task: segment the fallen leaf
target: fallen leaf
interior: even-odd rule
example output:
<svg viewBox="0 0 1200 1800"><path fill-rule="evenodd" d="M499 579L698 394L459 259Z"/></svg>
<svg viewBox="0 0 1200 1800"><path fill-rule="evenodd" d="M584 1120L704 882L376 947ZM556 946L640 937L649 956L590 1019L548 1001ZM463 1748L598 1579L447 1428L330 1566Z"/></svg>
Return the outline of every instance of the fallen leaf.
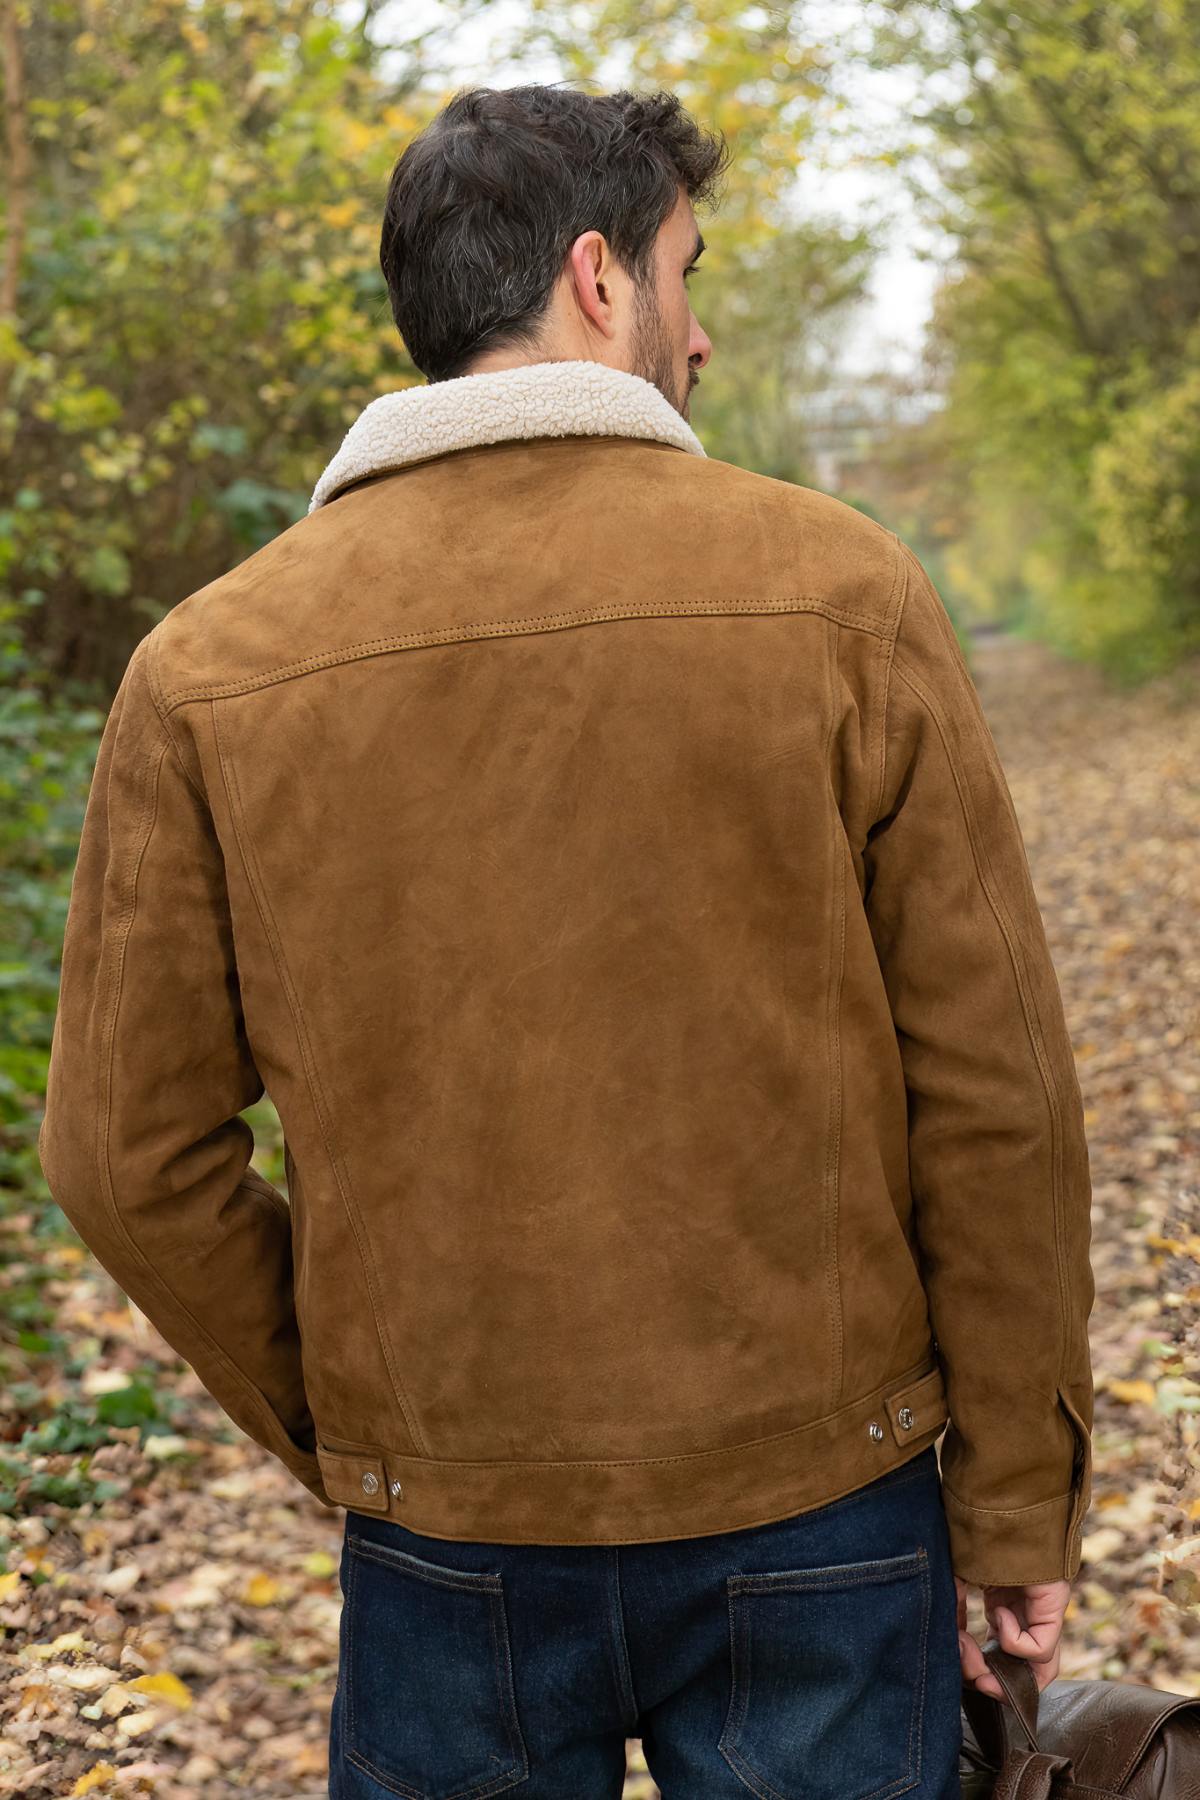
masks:
<svg viewBox="0 0 1200 1800"><path fill-rule="evenodd" d="M91 1793L96 1787L104 1785L115 1779L117 1772L116 1766L110 1763L99 1763L84 1774L80 1776L70 1791L73 1800L77 1797Z"/></svg>
<svg viewBox="0 0 1200 1800"><path fill-rule="evenodd" d="M165 1699L178 1708L187 1709L192 1705L192 1695L186 1684L168 1670L136 1677L123 1684L128 1688L137 1692L149 1694Z"/></svg>
<svg viewBox="0 0 1200 1800"><path fill-rule="evenodd" d="M249 1604L260 1607L270 1606L278 1601L281 1591L279 1582L268 1574L258 1572L248 1581L243 1591L242 1598Z"/></svg>

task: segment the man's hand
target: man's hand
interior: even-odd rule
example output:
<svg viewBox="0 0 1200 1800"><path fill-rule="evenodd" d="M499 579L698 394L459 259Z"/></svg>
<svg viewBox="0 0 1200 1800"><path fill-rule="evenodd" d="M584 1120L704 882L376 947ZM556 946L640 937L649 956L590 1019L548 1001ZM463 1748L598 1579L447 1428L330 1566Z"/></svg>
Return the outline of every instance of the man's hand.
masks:
<svg viewBox="0 0 1200 1800"><path fill-rule="evenodd" d="M1005 1651L1028 1660L1040 1691L1059 1675L1061 1633L1072 1586L1068 1580L1023 1586L986 1586L982 1590L986 1618L991 1631ZM978 1690L1004 1702L1004 1693L989 1667L978 1642L967 1630L967 1583L956 1575L960 1655L963 1677Z"/></svg>

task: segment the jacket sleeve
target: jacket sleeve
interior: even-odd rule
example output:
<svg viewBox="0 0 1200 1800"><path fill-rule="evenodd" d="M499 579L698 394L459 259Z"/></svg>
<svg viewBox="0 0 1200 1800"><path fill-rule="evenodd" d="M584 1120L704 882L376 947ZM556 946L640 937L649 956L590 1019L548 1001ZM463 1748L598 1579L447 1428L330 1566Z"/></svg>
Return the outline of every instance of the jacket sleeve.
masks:
<svg viewBox="0 0 1200 1800"><path fill-rule="evenodd" d="M290 1208L280 1193L250 1166L253 1132L238 1114L264 1093L243 1021L220 845L206 803L186 772L148 684L147 657L151 633L135 648L115 697L99 744L70 892L39 1153L52 1196L92 1252L244 1432L279 1457L308 1490L328 1505L315 1455L315 1432L304 1389L294 1300Z"/></svg>
<svg viewBox="0 0 1200 1800"><path fill-rule="evenodd" d="M897 538L903 590L887 681L881 789L864 852L864 901L897 1033L908 1100L909 1165L915 1232L949 1412L939 1460L955 1571L973 1585L1023 1584L1074 1577L1080 1565L1082 1525L1091 1497L1093 1384L1087 1325L1095 1291L1090 1256L1090 1175L1081 1094L1060 994L1014 808L982 706L946 610L917 556Z"/></svg>

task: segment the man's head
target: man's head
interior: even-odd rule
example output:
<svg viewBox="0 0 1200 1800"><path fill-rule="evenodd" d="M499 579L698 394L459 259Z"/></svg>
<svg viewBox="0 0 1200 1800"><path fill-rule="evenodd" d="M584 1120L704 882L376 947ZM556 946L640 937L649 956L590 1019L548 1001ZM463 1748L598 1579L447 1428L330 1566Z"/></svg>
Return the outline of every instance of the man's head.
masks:
<svg viewBox="0 0 1200 1800"><path fill-rule="evenodd" d="M722 135L700 128L671 93L593 95L556 84L460 90L398 158L389 185L379 252L394 318L413 363L433 382L534 361L583 359L622 368L653 382L686 419L691 389L712 348L691 310L685 275L703 246L692 203L712 201L730 155Z"/></svg>

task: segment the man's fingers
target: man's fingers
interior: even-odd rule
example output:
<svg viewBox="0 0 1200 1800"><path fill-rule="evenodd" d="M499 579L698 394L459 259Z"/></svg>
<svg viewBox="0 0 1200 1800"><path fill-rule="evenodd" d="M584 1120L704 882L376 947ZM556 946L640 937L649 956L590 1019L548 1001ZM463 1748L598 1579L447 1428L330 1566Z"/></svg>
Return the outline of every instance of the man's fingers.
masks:
<svg viewBox="0 0 1200 1800"><path fill-rule="evenodd" d="M1061 1637L1071 1586L1066 1580L1020 1587L983 1588L984 1612L990 1632L1003 1650L1030 1664L1039 1692L1059 1677ZM956 1575L958 1630L963 1678L981 1692L1007 1704L1007 1696L991 1670L979 1644L966 1629L967 1583Z"/></svg>
<svg viewBox="0 0 1200 1800"><path fill-rule="evenodd" d="M1037 1622L1024 1626L1009 1607L998 1604L987 1613L989 1623L1004 1650L1035 1663L1045 1663L1055 1656L1060 1642L1062 1625L1061 1619L1052 1619L1046 1622Z"/></svg>
<svg viewBox="0 0 1200 1800"><path fill-rule="evenodd" d="M1006 1702L1004 1692L990 1668L979 1644L968 1631L962 1629L958 1632L960 1652L960 1659L963 1677L980 1691Z"/></svg>
<svg viewBox="0 0 1200 1800"><path fill-rule="evenodd" d="M988 1622L1003 1649L1026 1660L1030 1664L1039 1692L1059 1677L1061 1654L1061 1619L1024 1627L1011 1608L998 1604L988 1610Z"/></svg>

